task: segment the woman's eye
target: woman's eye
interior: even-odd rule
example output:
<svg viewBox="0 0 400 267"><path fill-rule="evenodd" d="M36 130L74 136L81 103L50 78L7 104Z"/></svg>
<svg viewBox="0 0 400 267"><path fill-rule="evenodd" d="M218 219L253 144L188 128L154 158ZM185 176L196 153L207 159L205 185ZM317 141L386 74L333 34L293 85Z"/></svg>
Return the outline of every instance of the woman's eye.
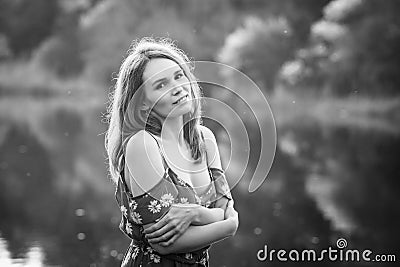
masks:
<svg viewBox="0 0 400 267"><path fill-rule="evenodd" d="M175 79L179 79L183 77L184 75L181 73L180 73L176 75L175 78Z"/></svg>
<svg viewBox="0 0 400 267"><path fill-rule="evenodd" d="M166 84L163 82L161 83L159 83L156 87L156 89L160 89L164 87L165 87Z"/></svg>

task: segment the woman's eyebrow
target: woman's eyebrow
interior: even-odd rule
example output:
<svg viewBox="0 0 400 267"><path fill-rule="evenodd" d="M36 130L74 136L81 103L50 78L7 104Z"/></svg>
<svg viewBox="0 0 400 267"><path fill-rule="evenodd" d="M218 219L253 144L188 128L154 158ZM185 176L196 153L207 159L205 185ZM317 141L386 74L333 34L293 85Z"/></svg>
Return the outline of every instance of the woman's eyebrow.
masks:
<svg viewBox="0 0 400 267"><path fill-rule="evenodd" d="M167 78L160 78L162 79L158 79L152 83L152 85L153 87L156 83L167 80Z"/></svg>
<svg viewBox="0 0 400 267"><path fill-rule="evenodd" d="M167 78L162 78L158 79L152 83L152 85L153 87L156 83L167 80ZM180 69L176 70L173 74L173 76L179 73L179 72L183 72L182 69Z"/></svg>

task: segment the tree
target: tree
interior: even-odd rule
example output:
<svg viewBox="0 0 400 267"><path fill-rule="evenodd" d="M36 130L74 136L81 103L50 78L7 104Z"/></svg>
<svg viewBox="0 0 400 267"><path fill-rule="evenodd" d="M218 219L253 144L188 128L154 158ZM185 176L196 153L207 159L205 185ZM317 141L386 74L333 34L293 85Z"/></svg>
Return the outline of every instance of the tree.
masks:
<svg viewBox="0 0 400 267"><path fill-rule="evenodd" d="M6 36L10 50L15 54L13 55L28 54L42 42L47 37L51 35L53 26L59 13L58 1L36 0L21 0L17 1L11 0L0 0L0 34Z"/></svg>
<svg viewBox="0 0 400 267"><path fill-rule="evenodd" d="M79 9L65 14L58 19L57 28L57 33L46 39L34 53L33 59L38 61L46 70L54 73L60 77L69 77L80 74L84 66L84 61L83 61L79 27L79 20L81 15Z"/></svg>
<svg viewBox="0 0 400 267"><path fill-rule="evenodd" d="M298 50L296 58L293 62L286 64L282 71L284 80L288 81L295 87L309 87L332 94L345 96L354 93L359 93L371 95L390 95L399 94L400 78L397 72L400 67L400 57L397 52L400 42L400 20L397 14L400 9L400 1L392 0L383 2L375 0L336 0L329 3L324 9L324 18L311 26L311 36L309 44L305 49ZM297 70L292 72L293 66L297 66Z"/></svg>
<svg viewBox="0 0 400 267"><path fill-rule="evenodd" d="M268 92L272 92L276 76L283 63L291 57L293 49L293 45L291 41L292 31L286 20L282 17L278 18L272 18L265 21L255 17L248 17L244 22L243 26L237 29L227 37L219 55L219 60L243 72L251 78Z"/></svg>

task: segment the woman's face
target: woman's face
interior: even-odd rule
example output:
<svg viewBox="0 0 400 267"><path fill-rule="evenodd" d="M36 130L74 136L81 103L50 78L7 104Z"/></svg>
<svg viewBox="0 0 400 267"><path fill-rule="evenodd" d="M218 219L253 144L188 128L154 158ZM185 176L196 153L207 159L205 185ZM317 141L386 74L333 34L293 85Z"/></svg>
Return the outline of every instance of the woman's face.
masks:
<svg viewBox="0 0 400 267"><path fill-rule="evenodd" d="M146 66L143 74L145 101L146 105L151 108L158 114L164 117L174 117L183 115L191 111L192 107L191 94L191 86L188 79L179 65L172 60L164 58L154 58L149 61Z"/></svg>

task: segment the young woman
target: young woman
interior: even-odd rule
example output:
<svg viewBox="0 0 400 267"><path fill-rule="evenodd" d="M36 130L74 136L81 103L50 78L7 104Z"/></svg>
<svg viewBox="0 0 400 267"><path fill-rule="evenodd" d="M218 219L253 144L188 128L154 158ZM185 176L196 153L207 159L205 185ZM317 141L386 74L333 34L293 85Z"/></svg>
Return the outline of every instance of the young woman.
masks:
<svg viewBox="0 0 400 267"><path fill-rule="evenodd" d="M109 127L105 141L111 175L117 185L116 198L122 213L120 228L132 241L123 259L122 266L209 266L208 250L210 245L235 234L238 226L238 215L233 206L233 200L222 168L216 140L211 130L201 124L200 89L192 73L191 63L186 55L171 42L165 39L159 40L145 38L134 44L121 66L112 100L108 110Z"/></svg>

